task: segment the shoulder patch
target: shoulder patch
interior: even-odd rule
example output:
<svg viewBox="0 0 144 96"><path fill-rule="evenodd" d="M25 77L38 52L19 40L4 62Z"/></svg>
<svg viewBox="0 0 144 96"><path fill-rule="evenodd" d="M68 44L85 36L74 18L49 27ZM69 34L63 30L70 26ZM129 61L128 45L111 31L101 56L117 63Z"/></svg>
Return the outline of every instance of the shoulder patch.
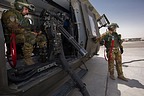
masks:
<svg viewBox="0 0 144 96"><path fill-rule="evenodd" d="M10 21L12 22L16 21L16 17L14 16L10 16Z"/></svg>

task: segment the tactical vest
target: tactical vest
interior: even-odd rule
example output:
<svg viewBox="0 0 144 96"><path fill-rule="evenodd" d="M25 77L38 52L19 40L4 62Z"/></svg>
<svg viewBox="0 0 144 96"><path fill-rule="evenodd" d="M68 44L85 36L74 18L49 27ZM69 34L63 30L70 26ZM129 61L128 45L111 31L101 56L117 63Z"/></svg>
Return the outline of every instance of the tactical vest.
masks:
<svg viewBox="0 0 144 96"><path fill-rule="evenodd" d="M110 49L111 45L112 37L114 37L114 48L119 48L121 43L120 44L121 40L121 39L119 35L115 32L111 33L113 34L107 33L106 36L104 38L105 43L105 47L108 49Z"/></svg>

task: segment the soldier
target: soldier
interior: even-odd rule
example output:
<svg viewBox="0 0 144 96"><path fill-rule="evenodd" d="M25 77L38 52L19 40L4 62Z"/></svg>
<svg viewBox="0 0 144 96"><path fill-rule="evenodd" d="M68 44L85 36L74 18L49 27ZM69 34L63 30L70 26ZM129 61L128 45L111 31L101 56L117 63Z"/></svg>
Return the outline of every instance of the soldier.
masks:
<svg viewBox="0 0 144 96"><path fill-rule="evenodd" d="M119 27L116 23L113 23L108 26L108 31L103 34L102 35L98 40L99 41L103 41L104 46L105 44L107 54L108 62L108 69L110 74L110 78L114 80L115 80L114 73L114 60L116 63L116 69L118 74L118 78L123 80L126 81L128 80L124 77L122 69L122 59L121 55L123 52L123 48L122 43L121 36L122 35L118 34L117 35L116 28L120 28Z"/></svg>
<svg viewBox="0 0 144 96"><path fill-rule="evenodd" d="M12 32L15 33L16 37L16 44L23 43L23 47L22 49L24 57L24 60L27 65L31 65L35 63L34 62L31 57L33 49L33 45L37 42L39 44L40 48L44 47L46 43L46 38L43 34L39 34L35 32L32 32L29 27L30 25L27 18L25 18L25 15L28 15L30 11L34 11L34 5L30 4L25 0L15 0L14 5L15 8L11 9L8 10L3 12L2 17L2 21L4 29L5 40L7 44L7 48L8 46L9 48L10 36Z"/></svg>

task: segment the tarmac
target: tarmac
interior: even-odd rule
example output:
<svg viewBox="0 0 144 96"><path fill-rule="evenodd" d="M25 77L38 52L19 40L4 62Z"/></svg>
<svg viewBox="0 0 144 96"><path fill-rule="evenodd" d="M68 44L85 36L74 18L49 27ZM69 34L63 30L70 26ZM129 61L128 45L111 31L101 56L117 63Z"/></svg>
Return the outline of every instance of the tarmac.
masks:
<svg viewBox="0 0 144 96"><path fill-rule="evenodd" d="M108 73L107 62L104 57L104 49L106 49L102 46L97 56L96 55L90 60L86 62L86 65L89 71L87 73L82 79L83 81L86 85L86 87L90 95L91 96L144 96L144 41L138 41L134 42L124 42L124 53L122 54L123 70L124 75L128 80L128 82L123 81L117 78L117 73L115 69L115 74L116 80L111 80ZM68 96L82 96L78 89L74 89Z"/></svg>

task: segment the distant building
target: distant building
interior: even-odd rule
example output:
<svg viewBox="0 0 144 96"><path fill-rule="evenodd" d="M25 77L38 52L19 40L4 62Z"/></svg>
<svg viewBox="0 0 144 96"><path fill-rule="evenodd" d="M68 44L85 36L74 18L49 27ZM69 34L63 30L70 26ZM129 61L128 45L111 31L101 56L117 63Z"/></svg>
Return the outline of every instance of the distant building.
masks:
<svg viewBox="0 0 144 96"><path fill-rule="evenodd" d="M144 41L144 37L140 39L142 40L140 41Z"/></svg>
<svg viewBox="0 0 144 96"><path fill-rule="evenodd" d="M141 38L124 38L123 40L124 42L133 41L144 41L144 37L143 39Z"/></svg>

